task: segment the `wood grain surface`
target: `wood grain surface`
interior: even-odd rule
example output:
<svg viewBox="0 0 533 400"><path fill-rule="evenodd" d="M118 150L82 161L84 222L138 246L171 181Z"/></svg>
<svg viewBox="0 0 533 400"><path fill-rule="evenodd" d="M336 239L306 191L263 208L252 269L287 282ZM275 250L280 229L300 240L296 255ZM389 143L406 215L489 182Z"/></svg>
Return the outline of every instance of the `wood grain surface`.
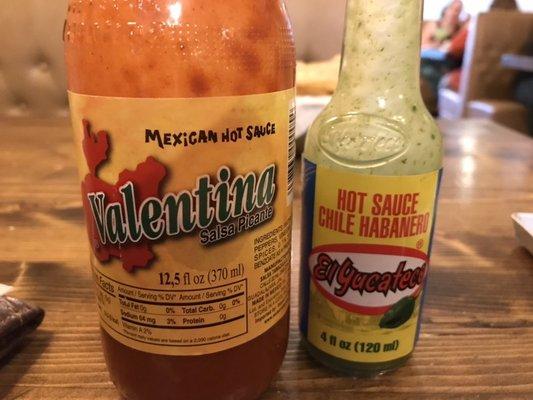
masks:
<svg viewBox="0 0 533 400"><path fill-rule="evenodd" d="M428 293L419 345L407 366L395 372L372 379L355 379L335 374L312 361L300 345L296 322L300 200L296 201L293 260L292 322L289 349L282 369L262 400L281 399L323 400L338 399L506 399L533 399L533 257L515 243L510 214L517 211L533 212L533 140L484 120L441 123L445 135L446 159ZM19 353L0 368L0 399L119 399L108 377L100 346L98 322L88 264L88 250L69 126L67 120L0 120L0 282L13 285L15 296L39 305L47 310L45 322Z"/></svg>

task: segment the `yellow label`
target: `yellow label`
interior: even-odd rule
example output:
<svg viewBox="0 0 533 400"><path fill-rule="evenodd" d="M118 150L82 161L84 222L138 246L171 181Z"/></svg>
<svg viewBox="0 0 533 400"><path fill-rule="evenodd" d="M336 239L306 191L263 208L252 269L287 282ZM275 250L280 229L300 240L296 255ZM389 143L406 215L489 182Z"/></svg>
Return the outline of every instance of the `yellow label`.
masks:
<svg viewBox="0 0 533 400"><path fill-rule="evenodd" d="M427 276L437 190L440 176L439 171L416 176L373 176L333 170L305 161L304 182L304 217L313 223L303 227L304 233L302 264L302 300L301 329L311 344L330 355L353 362L387 362L406 356L414 350L424 286Z"/></svg>
<svg viewBox="0 0 533 400"><path fill-rule="evenodd" d="M197 355L218 352L246 343L267 331L287 313L289 300L291 218L294 153L294 90L266 94L213 98L167 99L113 98L69 94L89 240L92 248L91 262L93 269L102 327L115 339L126 346L146 352L168 355Z"/></svg>

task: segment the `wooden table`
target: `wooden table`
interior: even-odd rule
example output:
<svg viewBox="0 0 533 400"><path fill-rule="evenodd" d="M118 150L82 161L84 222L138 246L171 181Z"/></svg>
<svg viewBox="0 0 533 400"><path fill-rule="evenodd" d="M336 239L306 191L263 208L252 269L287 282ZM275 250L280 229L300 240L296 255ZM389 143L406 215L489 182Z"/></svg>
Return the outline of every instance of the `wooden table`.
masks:
<svg viewBox="0 0 533 400"><path fill-rule="evenodd" d="M290 345L283 368L263 399L335 400L340 399L478 399L533 400L533 257L515 244L510 216L514 211L533 211L533 140L489 122L479 121L441 123L446 139L446 161L430 281L420 342L414 356L405 368L378 378L358 380L337 375L319 366L309 358L300 344L295 317L297 302L293 291ZM79 190L68 122L29 120L13 122L0 121L0 281L15 286L14 295L44 307L47 311L46 321L25 347L0 370L0 399L119 399L107 373L100 347L98 322L87 260L88 256ZM293 286L297 285L299 222L300 202L296 201L296 214Z"/></svg>
<svg viewBox="0 0 533 400"><path fill-rule="evenodd" d="M505 68L513 69L524 72L529 72L533 73L533 56L520 55L514 54L504 54L501 59L501 63Z"/></svg>

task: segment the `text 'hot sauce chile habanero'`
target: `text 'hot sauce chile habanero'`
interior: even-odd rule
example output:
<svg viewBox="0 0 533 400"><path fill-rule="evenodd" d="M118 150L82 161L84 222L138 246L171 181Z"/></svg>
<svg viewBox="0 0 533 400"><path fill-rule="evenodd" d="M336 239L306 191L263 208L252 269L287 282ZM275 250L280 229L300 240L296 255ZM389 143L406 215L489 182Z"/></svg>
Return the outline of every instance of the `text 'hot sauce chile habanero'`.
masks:
<svg viewBox="0 0 533 400"><path fill-rule="evenodd" d="M265 390L280 366L287 345L294 144L294 85L295 59L293 37L282 0L134 0L70 0L64 35L72 118L91 253L91 264L96 286L105 355L111 376L121 394L128 399L255 399Z"/></svg>

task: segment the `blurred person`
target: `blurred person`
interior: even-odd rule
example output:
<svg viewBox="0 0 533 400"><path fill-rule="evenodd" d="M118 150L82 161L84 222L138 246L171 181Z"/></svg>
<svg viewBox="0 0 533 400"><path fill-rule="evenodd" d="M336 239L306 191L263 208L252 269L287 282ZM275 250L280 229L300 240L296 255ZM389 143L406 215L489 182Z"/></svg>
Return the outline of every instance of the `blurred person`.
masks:
<svg viewBox="0 0 533 400"><path fill-rule="evenodd" d="M525 72L520 72L516 78L514 94L515 99L526 107L528 111L527 114L528 122L527 120L529 135L533 137L533 73ZM531 41L523 48L522 53L524 55L533 56L533 41Z"/></svg>
<svg viewBox="0 0 533 400"><path fill-rule="evenodd" d="M442 79L440 83L440 87L445 87L453 90L459 92L462 69L462 64L470 25L470 21L467 21L461 28L450 42L447 51L449 58L459 65L458 67L447 73ZM502 10L516 10L519 9L515 0L494 0L491 5L489 11Z"/></svg>
<svg viewBox="0 0 533 400"><path fill-rule="evenodd" d="M439 84L444 75L453 67L448 61L445 54L451 41L461 29L464 23L461 22L461 15L463 11L463 2L460 0L453 0L443 9L440 21L429 22L424 25L422 31L422 40L421 83L425 91L424 97L428 108L432 109L431 103L434 103L438 95ZM434 59L433 56L428 56L427 53L432 51L444 53L442 59Z"/></svg>
<svg viewBox="0 0 533 400"><path fill-rule="evenodd" d="M516 0L494 0L491 5L490 10L504 9L511 10L518 10L518 6Z"/></svg>
<svg viewBox="0 0 533 400"><path fill-rule="evenodd" d="M426 23L423 28L422 35L422 49L438 49L447 44L461 28L462 24L460 19L463 9L463 2L460 0L454 0L443 9L440 20Z"/></svg>

